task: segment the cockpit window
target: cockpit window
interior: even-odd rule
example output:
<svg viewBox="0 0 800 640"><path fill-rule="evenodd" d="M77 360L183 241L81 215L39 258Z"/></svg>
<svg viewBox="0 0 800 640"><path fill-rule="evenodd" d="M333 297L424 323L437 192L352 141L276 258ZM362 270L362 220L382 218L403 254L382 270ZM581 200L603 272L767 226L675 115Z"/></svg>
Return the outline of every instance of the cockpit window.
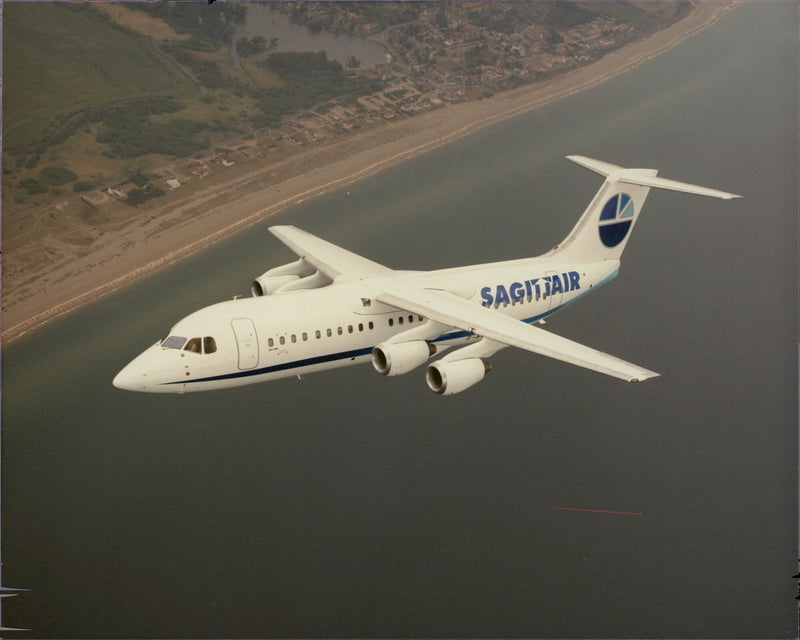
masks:
<svg viewBox="0 0 800 640"><path fill-rule="evenodd" d="M184 345L186 341L186 337L169 336L161 344L162 348L181 349Z"/></svg>
<svg viewBox="0 0 800 640"><path fill-rule="evenodd" d="M185 337L173 336L169 336L162 341L161 346L163 348L179 349L199 354L203 353L208 354L215 353L217 349L216 341L212 336L207 336L203 338L196 337L187 340Z"/></svg>

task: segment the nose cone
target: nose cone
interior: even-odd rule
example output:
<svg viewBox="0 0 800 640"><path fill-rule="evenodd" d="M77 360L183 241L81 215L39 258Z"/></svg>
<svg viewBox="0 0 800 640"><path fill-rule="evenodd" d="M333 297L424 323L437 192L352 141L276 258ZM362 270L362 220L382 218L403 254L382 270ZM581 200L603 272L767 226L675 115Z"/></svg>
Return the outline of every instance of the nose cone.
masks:
<svg viewBox="0 0 800 640"><path fill-rule="evenodd" d="M145 390L145 386L144 382L146 379L141 372L135 370L130 364L120 371L113 380L113 385L117 388L130 391L141 391Z"/></svg>
<svg viewBox="0 0 800 640"><path fill-rule="evenodd" d="M158 343L145 351L132 361L119 372L113 380L113 385L120 389L131 391L142 391L146 392L154 390L154 381L153 374L157 373L157 359L156 355L160 348Z"/></svg>

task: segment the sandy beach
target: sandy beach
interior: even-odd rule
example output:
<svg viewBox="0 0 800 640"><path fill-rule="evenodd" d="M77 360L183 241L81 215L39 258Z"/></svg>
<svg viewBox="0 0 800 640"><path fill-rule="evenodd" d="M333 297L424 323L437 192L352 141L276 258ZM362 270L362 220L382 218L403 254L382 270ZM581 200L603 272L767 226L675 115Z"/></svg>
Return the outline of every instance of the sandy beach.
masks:
<svg viewBox="0 0 800 640"><path fill-rule="evenodd" d="M276 162L256 162L228 178L224 172L203 183L183 199L175 198L167 205L144 208L127 221L85 219L74 227L78 234L81 224L92 227L91 243L76 244L66 261L30 263L24 272L6 268L3 279L3 343L9 342L49 320L115 290L299 202L360 179L482 127L594 86L659 54L711 24L738 3L734 2L700 2L686 18L662 31L613 52L597 62L542 83L522 87L483 100L454 104L410 118L385 124L310 148ZM14 265L15 254L33 251L21 235L4 242L5 266ZM26 223L33 229L47 222L30 220ZM46 211L31 216L54 216Z"/></svg>

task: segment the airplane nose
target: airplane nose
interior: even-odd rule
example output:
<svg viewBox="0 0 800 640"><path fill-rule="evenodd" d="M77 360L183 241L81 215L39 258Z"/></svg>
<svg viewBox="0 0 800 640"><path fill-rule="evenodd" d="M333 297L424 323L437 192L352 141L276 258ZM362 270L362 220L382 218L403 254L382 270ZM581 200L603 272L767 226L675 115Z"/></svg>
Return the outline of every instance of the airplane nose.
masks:
<svg viewBox="0 0 800 640"><path fill-rule="evenodd" d="M157 350L155 345L142 353L124 367L115 377L112 382L115 387L123 390L134 391L148 391L152 390L152 379L147 375L153 370L153 355Z"/></svg>
<svg viewBox="0 0 800 640"><path fill-rule="evenodd" d="M146 388L145 381L146 379L141 372L128 365L117 374L113 380L112 384L117 388L130 391L141 391Z"/></svg>

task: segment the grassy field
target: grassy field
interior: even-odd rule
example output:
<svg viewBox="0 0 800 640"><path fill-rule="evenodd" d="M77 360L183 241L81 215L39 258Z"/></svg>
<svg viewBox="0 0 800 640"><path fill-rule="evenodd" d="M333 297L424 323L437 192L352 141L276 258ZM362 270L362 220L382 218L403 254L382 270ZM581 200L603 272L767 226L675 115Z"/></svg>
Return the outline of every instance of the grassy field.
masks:
<svg viewBox="0 0 800 640"><path fill-rule="evenodd" d="M213 41L214 28L232 18L191 22L189 32L178 33L165 21L124 4L76 4L12 1L4 6L3 207L10 214L37 207L164 164L175 158L192 156L279 120L281 116L336 91L347 95L359 81L336 73L315 83L287 80L264 64L267 52L241 60L247 71L235 68L228 44ZM73 177L72 181L52 180L54 174ZM290 92L275 90L288 82ZM303 99L295 106L298 91Z"/></svg>
<svg viewBox="0 0 800 640"><path fill-rule="evenodd" d="M121 5L94 6L54 3L11 2L4 5L3 40L4 73L3 114L3 206L7 214L34 207L139 171L162 165L177 156L195 153L218 141L242 134L254 108L251 100L237 98L225 90L210 90L186 67L159 48L164 42L179 43L187 39L159 20ZM43 171L47 167L68 171L76 177L72 184L54 184ZM222 47L214 55L224 70L228 50Z"/></svg>
<svg viewBox="0 0 800 640"><path fill-rule="evenodd" d="M42 138L51 129L57 117L90 107L133 98L166 95L188 97L198 94L196 86L173 62L154 48L149 40L104 18L104 14L87 7L62 4L11 2L4 5L3 36L4 80L3 103L4 148L13 154L16 148Z"/></svg>

